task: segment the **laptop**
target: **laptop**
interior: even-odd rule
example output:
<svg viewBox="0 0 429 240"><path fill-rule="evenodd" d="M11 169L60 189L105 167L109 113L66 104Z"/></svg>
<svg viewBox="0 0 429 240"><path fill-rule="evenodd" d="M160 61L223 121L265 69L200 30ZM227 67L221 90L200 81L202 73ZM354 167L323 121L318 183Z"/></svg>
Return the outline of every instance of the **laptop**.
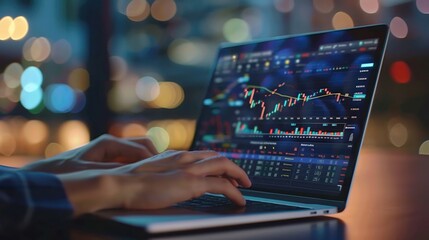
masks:
<svg viewBox="0 0 429 240"><path fill-rule="evenodd" d="M241 190L247 202L246 207L238 208L222 196L206 194L202 197L165 209L145 211L110 210L98 212L91 216L99 220L107 220L114 225L129 227L153 234L299 218L339 213L345 209L374 94L387 41L388 29L387 25L374 25L348 29L279 37L257 41L235 44L225 44L220 46L197 126L191 150L214 150L227 157L242 168L252 180L252 188Z"/></svg>

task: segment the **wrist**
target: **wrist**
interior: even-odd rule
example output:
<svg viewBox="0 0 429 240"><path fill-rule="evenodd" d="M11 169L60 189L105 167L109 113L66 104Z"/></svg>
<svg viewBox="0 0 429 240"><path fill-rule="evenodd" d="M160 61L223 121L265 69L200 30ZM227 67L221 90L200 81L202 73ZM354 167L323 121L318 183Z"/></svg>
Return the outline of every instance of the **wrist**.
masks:
<svg viewBox="0 0 429 240"><path fill-rule="evenodd" d="M120 207L121 205L121 196L120 192L121 188L119 183L120 177L116 175L106 174L108 171L84 171L77 173L59 175L58 176L62 183L68 198L74 210L74 216L78 216L87 213L94 212L99 210Z"/></svg>

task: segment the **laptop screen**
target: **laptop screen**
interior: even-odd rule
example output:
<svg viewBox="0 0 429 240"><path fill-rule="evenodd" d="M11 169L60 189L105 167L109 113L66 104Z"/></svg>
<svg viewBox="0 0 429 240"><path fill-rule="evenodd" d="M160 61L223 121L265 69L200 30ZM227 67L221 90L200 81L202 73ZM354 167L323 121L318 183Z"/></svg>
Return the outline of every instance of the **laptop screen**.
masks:
<svg viewBox="0 0 429 240"><path fill-rule="evenodd" d="M253 183L252 189L305 196L342 200L346 199L366 124L377 80L386 41L387 27L383 25L374 26L288 37L221 47L219 51L211 81L204 101L193 144L193 150L209 149L217 151L232 160L246 171Z"/></svg>

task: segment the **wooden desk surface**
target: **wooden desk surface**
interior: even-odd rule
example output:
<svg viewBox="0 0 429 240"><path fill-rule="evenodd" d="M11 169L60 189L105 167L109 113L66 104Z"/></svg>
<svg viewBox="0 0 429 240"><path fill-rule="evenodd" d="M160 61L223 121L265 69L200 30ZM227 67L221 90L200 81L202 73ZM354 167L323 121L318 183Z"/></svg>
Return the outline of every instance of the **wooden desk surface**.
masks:
<svg viewBox="0 0 429 240"><path fill-rule="evenodd" d="M391 152L385 152L365 149L362 153L358 162L353 185L349 198L348 205L344 212L333 216L343 220L347 229L346 239L429 239L429 156L413 156Z"/></svg>
<svg viewBox="0 0 429 240"><path fill-rule="evenodd" d="M330 216L334 218L314 218L255 225L236 228L221 229L162 237L162 239L338 239L367 240L374 239L378 240L391 239L429 239L429 156L414 156L398 153L368 149L364 149L361 154L355 174L354 183L349 198L348 206L343 213ZM67 234L70 239L115 239L115 237L92 233L85 230L72 228Z"/></svg>

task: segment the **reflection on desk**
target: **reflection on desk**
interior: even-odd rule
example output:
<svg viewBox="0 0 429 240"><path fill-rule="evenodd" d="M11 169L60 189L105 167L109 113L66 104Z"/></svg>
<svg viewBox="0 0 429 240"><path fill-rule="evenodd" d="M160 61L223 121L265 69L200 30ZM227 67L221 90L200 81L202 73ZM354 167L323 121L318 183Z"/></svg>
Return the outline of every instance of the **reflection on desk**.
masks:
<svg viewBox="0 0 429 240"><path fill-rule="evenodd" d="M251 240L270 239L295 239L308 240L306 239L323 240L327 239L334 240L341 240L345 238L345 225L340 219L325 217L310 218L268 223L255 224L239 227L239 226L223 228L217 228L188 232L158 235L152 236L145 236L143 232L137 231L109 231L109 234L101 233L92 236L80 226L81 230L75 229L70 232L73 239L131 239L137 239L146 238L160 240L190 240L211 239L215 240L234 239L247 239Z"/></svg>
<svg viewBox="0 0 429 240"><path fill-rule="evenodd" d="M260 224L251 228L234 229L223 231L218 231L210 233L205 233L181 236L152 238L154 239L163 240L190 240L211 239L215 240L234 239L298 239L307 240L305 239L323 240L328 239L337 240L344 239L345 233L345 225L341 220L333 218L317 218L313 219L309 219L283 222L282 224L277 223L267 224Z"/></svg>

